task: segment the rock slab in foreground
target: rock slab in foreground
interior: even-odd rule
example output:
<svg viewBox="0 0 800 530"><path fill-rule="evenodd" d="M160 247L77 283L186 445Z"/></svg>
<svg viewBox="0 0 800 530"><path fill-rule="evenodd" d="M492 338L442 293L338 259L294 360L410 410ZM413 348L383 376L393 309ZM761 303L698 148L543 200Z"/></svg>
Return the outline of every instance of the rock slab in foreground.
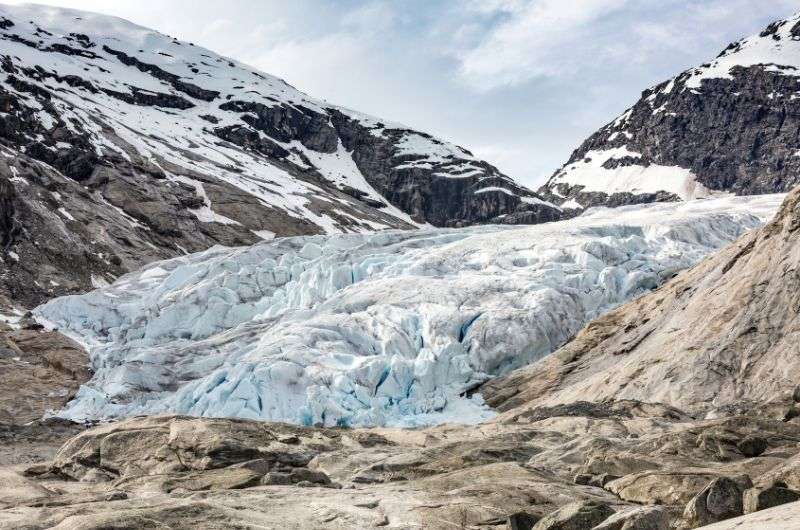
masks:
<svg viewBox="0 0 800 530"><path fill-rule="evenodd" d="M45 464L2 468L14 476L14 488L0 488L0 527L43 529L61 524L68 528L138 527L153 519L176 527L225 528L230 526L304 528L368 528L372 527L446 529L462 524L467 528L533 522L559 528L584 528L590 523L599 530L651 530L684 523L685 504L721 477L749 476L763 489L767 477L780 476L788 483L800 481L799 423L766 418L757 410L751 414L713 420L695 420L674 408L634 402L622 402L594 409L583 404L540 410L528 420L465 427L455 425L416 430L317 428L239 420L162 417L136 418L93 428L71 439ZM737 451L737 441L757 432L769 439L771 456L748 458ZM576 474L621 476L602 487L573 484ZM626 483L626 497L615 495L615 483Z"/></svg>

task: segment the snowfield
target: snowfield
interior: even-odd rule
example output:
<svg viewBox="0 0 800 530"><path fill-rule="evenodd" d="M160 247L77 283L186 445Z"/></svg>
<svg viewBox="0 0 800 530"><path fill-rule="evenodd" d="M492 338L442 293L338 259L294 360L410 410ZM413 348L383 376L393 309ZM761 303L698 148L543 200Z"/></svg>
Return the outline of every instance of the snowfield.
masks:
<svg viewBox="0 0 800 530"><path fill-rule="evenodd" d="M684 86L688 89L703 90L702 81L706 79L722 78L727 79L732 79L731 71L736 67L762 66L765 70L783 75L797 76L800 65L800 39L796 35L796 26L800 20L800 13L796 13L790 17L779 22L774 23L763 32L741 40L731 45L716 58L708 64L690 70L691 76Z"/></svg>
<svg viewBox="0 0 800 530"><path fill-rule="evenodd" d="M692 200L722 195L726 192L713 192L696 181L696 177L691 170L674 166L668 166L653 164L647 166L634 164L610 169L605 168L604 164L611 160L618 160L627 158L640 159L641 154L628 150L626 146L604 150L589 151L583 159L562 168L550 181L550 185L566 184L570 186L581 186L583 192L601 192L609 195L624 192L640 194L664 192L671 193L683 200ZM581 204L576 204L579 209Z"/></svg>
<svg viewBox="0 0 800 530"><path fill-rule="evenodd" d="M767 219L777 210L783 195L739 197L594 210L569 221L526 227L497 226L274 239L246 248L221 248L157 263L88 294L55 299L33 311L39 320L79 340L88 347L95 376L59 415L79 421L164 412L286 421L302 424L414 426L448 421L477 422L491 415L478 396L466 397L479 383L546 356L597 315L652 288Z"/></svg>

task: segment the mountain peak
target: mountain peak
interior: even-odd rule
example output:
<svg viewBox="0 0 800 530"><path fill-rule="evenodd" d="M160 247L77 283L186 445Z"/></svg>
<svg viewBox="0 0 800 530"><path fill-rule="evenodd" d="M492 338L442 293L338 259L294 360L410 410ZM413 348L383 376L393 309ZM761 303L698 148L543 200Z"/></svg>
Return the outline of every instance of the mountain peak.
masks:
<svg viewBox="0 0 800 530"><path fill-rule="evenodd" d="M790 17L772 23L759 33L732 43L710 62L688 71L689 77L685 83L687 89L700 89L704 79L732 79L731 70L738 67L745 68L756 66L763 67L766 71L790 75L800 75L800 12Z"/></svg>
<svg viewBox="0 0 800 530"><path fill-rule="evenodd" d="M731 44L717 57L709 62L688 70L643 92L640 100L622 114L589 137L539 191L552 201L577 211L595 205L615 205L646 202L685 200L729 193L746 195L787 192L800 183L800 140L794 132L800 124L800 13L771 24L760 33Z"/></svg>
<svg viewBox="0 0 800 530"><path fill-rule="evenodd" d="M0 173L16 189L14 211L18 226L5 249L24 259L2 258L14 268L7 283L45 285L44 272L59 286L37 288L33 300L102 284L149 261L206 249L216 244L243 245L278 236L416 228L420 226L459 226L491 222L526 223L560 218L560 210L465 149L422 132L312 98L278 78L201 47L114 17L38 5L0 6L0 146L7 160ZM37 249L33 233L59 251L49 258ZM67 264L79 265L58 279Z"/></svg>

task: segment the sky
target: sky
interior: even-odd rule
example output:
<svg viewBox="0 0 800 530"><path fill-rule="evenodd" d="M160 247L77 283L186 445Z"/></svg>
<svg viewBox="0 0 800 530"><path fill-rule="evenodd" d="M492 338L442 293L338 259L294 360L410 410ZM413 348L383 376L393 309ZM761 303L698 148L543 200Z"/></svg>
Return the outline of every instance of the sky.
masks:
<svg viewBox="0 0 800 530"><path fill-rule="evenodd" d="M770 22L800 10L799 0L236 0L69 0L37 2L105 13L121 17L237 59L283 79L312 96L419 129L461 145L531 188L540 186L590 134L636 102L642 90L716 56L730 42L761 31Z"/></svg>

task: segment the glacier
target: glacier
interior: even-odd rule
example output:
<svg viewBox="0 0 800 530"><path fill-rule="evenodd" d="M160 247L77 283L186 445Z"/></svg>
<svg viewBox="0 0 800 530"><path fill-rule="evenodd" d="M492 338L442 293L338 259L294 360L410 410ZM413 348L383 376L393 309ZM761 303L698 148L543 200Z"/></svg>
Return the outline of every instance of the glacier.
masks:
<svg viewBox="0 0 800 530"><path fill-rule="evenodd" d="M152 264L90 293L53 299L33 311L38 321L79 341L88 349L94 376L58 415L79 421L168 412L204 416L286 421L307 425L417 426L446 422L478 422L493 414L474 391L485 381L546 356L574 335L588 320L656 286L768 219L778 208L784 195L733 197L591 210L572 220L532 226L492 226L281 238L242 248L218 248Z"/></svg>

